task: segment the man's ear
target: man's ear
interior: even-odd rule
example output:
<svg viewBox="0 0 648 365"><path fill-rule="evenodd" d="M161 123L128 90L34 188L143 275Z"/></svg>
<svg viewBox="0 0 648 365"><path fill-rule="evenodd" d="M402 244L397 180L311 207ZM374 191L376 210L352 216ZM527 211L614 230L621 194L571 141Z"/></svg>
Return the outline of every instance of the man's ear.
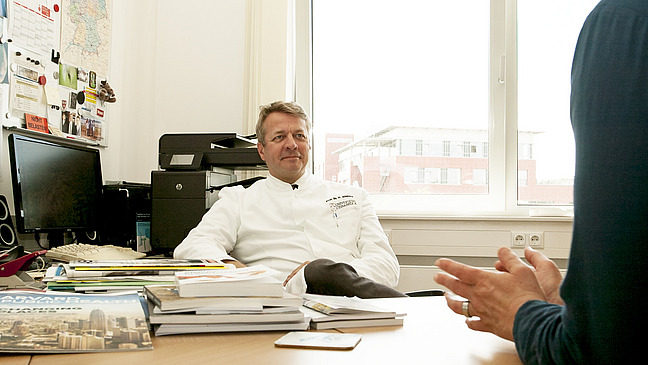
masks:
<svg viewBox="0 0 648 365"><path fill-rule="evenodd" d="M257 142L257 149L260 156L263 161L267 161L265 159L264 150L264 146L259 142Z"/></svg>

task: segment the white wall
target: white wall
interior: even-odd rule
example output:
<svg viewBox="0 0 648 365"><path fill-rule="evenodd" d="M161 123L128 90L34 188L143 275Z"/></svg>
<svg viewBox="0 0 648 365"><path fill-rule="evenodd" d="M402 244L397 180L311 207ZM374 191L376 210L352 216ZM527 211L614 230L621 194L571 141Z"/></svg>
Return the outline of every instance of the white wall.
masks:
<svg viewBox="0 0 648 365"><path fill-rule="evenodd" d="M108 147L101 149L104 181L150 182L150 172L158 168L157 159L159 137L166 133L203 132L243 132L244 65L246 1L225 0L186 0L181 3L170 0L113 0L113 24L109 82L117 95L117 102L110 105L107 132ZM0 194L5 195L13 208L12 192L6 139L9 132L3 130L0 170Z"/></svg>
<svg viewBox="0 0 648 365"><path fill-rule="evenodd" d="M111 107L108 147L102 155L105 180L123 180L139 182L150 182L150 171L157 169L158 139L166 133L203 132L242 132L243 125L245 12L246 1L216 0L193 0L180 2L168 0L115 0L113 7L113 40L110 83L116 91L118 102Z"/></svg>
<svg viewBox="0 0 648 365"><path fill-rule="evenodd" d="M401 268L401 275L398 287L402 292L440 287L433 280L433 274L440 271L433 265L437 258L448 257L478 267L493 269L498 249L503 246L511 246L514 233L529 234L539 234L542 239L542 247L537 249L554 260L562 271L566 269L571 241L572 219L565 217L448 217L437 216L433 217L382 217L380 221L390 240L391 245L399 260ZM512 248L515 252L523 256L524 247Z"/></svg>

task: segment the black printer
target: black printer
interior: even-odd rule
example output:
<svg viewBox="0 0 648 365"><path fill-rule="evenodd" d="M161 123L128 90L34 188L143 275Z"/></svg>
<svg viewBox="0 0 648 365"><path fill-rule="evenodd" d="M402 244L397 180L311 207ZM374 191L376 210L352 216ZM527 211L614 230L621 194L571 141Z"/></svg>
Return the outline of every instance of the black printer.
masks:
<svg viewBox="0 0 648 365"><path fill-rule="evenodd" d="M241 136L235 133L199 133L197 134L165 134L159 138L159 170L151 172L152 203L151 226L151 245L154 253L171 255L173 250L200 221L203 215L216 200L218 192L222 187L234 185L247 186L264 177L258 176L242 179L237 178L236 171L255 170L262 172L267 170L265 163L259 156L253 136L249 137Z"/></svg>

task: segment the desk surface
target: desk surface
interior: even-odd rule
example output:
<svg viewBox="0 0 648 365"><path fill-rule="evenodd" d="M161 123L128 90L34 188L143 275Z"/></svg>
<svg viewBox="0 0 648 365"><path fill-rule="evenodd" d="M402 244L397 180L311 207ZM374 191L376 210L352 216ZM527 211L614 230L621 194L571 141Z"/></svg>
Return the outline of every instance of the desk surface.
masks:
<svg viewBox="0 0 648 365"><path fill-rule="evenodd" d="M363 338L354 350L348 351L315 350L284 348L274 348L274 341L287 332L270 332L172 335L153 338L154 351L108 353L41 355L27 356L7 357L0 354L0 364L28 364L32 365L73 364L113 365L118 364L150 364L163 365L168 364L211 363L219 359L227 359L245 364L368 364L419 363L426 358L428 363L445 364L521 364L513 343L488 333L475 332L467 328L462 317L449 310L443 297L421 297L417 298L396 298L372 300L375 304L407 313L402 327L380 327L341 329L340 332L362 333Z"/></svg>

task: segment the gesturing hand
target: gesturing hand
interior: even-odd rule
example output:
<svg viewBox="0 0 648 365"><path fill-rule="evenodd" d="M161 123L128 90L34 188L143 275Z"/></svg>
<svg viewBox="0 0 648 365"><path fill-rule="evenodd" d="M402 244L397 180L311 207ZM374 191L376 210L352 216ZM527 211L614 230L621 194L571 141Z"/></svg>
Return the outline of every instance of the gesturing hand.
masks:
<svg viewBox="0 0 648 365"><path fill-rule="evenodd" d="M508 248L503 247L498 250L498 272L487 271L473 267L448 259L438 259L436 265L447 273L439 273L433 278L436 282L446 287L451 291L469 301L468 311L472 317L465 321L470 329L481 331L490 332L506 339L513 340L512 332L515 315L522 304L530 300L546 300L545 294L536 276L536 271L520 259ZM465 300L447 294L446 298L448 305L455 313L462 314L462 305Z"/></svg>
<svg viewBox="0 0 648 365"><path fill-rule="evenodd" d="M563 278L557 266L553 261L549 259L543 254L531 248L527 248L524 253L527 260L532 266L530 267L535 273L537 279L544 292L548 302L555 304L564 305L564 303L560 295L560 285L562 282ZM495 265L495 268L500 271L506 271L505 268L499 260Z"/></svg>

